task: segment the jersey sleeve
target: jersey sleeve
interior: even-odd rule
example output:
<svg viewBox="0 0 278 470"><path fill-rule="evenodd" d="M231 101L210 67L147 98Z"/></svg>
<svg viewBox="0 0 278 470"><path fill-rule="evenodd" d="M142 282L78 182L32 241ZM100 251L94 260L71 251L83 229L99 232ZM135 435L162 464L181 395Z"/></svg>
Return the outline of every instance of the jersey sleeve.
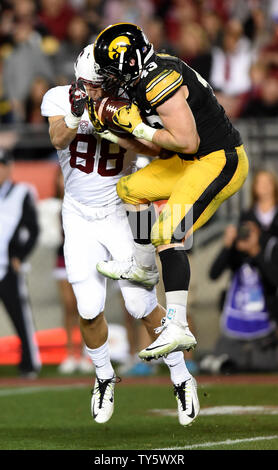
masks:
<svg viewBox="0 0 278 470"><path fill-rule="evenodd" d="M146 99L148 103L153 109L162 104L175 94L178 89L183 83L183 75L176 70L172 69L164 69L148 82L146 86Z"/></svg>
<svg viewBox="0 0 278 470"><path fill-rule="evenodd" d="M70 112L69 92L69 86L60 86L49 89L45 94L42 101L41 108L41 112L42 116L48 117L57 116L64 116Z"/></svg>

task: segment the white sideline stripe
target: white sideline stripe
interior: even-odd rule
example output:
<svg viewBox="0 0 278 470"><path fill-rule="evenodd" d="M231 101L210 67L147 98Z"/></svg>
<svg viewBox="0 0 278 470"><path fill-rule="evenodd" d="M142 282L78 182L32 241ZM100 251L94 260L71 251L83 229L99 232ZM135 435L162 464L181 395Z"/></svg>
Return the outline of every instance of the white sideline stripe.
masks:
<svg viewBox="0 0 278 470"><path fill-rule="evenodd" d="M253 438L249 438L232 440L229 439L224 441L212 442L208 442L197 444L181 447L174 447L159 449L155 449L158 450L189 450L191 449L203 447L203 448L208 447L223 445L232 445L247 442L252 442L265 440L269 440L278 439L278 435L274 435L270 436L261 436Z"/></svg>
<svg viewBox="0 0 278 470"><path fill-rule="evenodd" d="M76 383L78 384L61 385L53 386L36 386L32 387L28 386L20 388L14 388L2 390L0 390L0 397L7 396L26 394L33 393L38 393L47 391L60 391L69 390L73 388L84 388L89 386L86 384L80 383Z"/></svg>
<svg viewBox="0 0 278 470"><path fill-rule="evenodd" d="M200 410L200 416L230 415L242 415L259 414L278 415L278 406L215 406L213 407L207 407ZM153 409L149 412L163 416L177 417L178 413L177 410L171 409Z"/></svg>

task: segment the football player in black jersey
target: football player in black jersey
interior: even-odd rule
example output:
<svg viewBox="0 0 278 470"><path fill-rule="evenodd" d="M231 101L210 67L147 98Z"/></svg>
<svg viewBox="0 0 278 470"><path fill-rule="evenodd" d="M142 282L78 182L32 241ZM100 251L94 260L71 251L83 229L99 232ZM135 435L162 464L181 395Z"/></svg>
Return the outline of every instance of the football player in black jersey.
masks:
<svg viewBox="0 0 278 470"><path fill-rule="evenodd" d="M156 246L161 262L167 305L167 315L161 327L157 329L158 338L138 355L143 359L151 359L166 355L171 351L195 348L196 340L188 328L186 310L190 271L185 242L191 240L193 232L206 223L224 200L240 189L246 179L248 171L248 161L239 132L235 129L217 100L210 85L194 70L177 57L156 53L141 29L135 25L127 23L119 23L110 26L100 33L94 44L94 54L99 73L104 77L104 86L107 91L119 88L125 90L133 101L131 105L119 109L113 116L114 122L137 138L154 143L165 150L163 154L145 167L129 176L121 178L117 186L117 191L122 200L140 210L140 221L153 214L151 202L166 199L167 203L147 235L142 239L135 234L136 255L128 270L116 261L99 263L98 270L104 275L114 278L124 277L139 282L143 280L142 269L149 275L154 269L154 248Z"/></svg>

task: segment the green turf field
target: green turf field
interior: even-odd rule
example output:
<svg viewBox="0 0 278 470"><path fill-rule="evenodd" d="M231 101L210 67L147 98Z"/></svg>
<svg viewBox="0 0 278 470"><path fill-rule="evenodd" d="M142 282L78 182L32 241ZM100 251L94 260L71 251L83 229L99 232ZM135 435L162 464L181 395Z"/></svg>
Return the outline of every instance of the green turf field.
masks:
<svg viewBox="0 0 278 470"><path fill-rule="evenodd" d="M80 450L175 449L203 449L207 450L230 449L245 449L278 450L278 399L277 384L219 385L203 384L199 386L199 395L202 411L192 426L185 428L179 425L176 414L176 406L170 385L151 385L151 379L146 384L136 385L125 385L124 381L117 386L115 397L115 412L108 424L100 425L95 423L90 414L90 386L85 384L64 385L41 383L36 383L25 386L1 386L0 391L0 449L15 450L39 449L44 450ZM214 414L231 412L230 406L242 407L229 414ZM247 406L252 408L245 414Z"/></svg>

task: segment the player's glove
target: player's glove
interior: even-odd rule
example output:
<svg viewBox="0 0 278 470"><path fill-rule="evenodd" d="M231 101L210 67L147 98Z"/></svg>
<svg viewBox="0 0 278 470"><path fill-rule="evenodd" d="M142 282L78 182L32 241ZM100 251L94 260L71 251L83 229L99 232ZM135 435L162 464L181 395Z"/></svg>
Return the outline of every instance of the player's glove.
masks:
<svg viewBox="0 0 278 470"><path fill-rule="evenodd" d="M138 105L132 102L131 105L124 106L117 111L113 116L112 119L115 124L122 128L126 131L133 134L135 137L147 140L152 141L153 136L157 129L154 129L144 123L143 122Z"/></svg>
<svg viewBox="0 0 278 470"><path fill-rule="evenodd" d="M69 90L69 99L71 106L71 113L76 117L81 117L84 112L85 107L87 99L87 93L84 85L82 80L80 79L75 82L72 82L72 83Z"/></svg>
<svg viewBox="0 0 278 470"><path fill-rule="evenodd" d="M108 130L106 130L98 134L100 137L105 139L109 141L117 144L119 140L119 137L112 132Z"/></svg>
<svg viewBox="0 0 278 470"><path fill-rule="evenodd" d="M91 98L89 98L87 103L88 105L88 112L90 120L93 125L95 130L97 133L101 133L107 130L107 126L100 120L96 112L95 107L95 103L93 99Z"/></svg>
<svg viewBox="0 0 278 470"><path fill-rule="evenodd" d="M78 81L72 83L69 90L69 99L71 107L71 112L67 114L64 118L67 127L71 129L77 129L79 125L82 115L84 111L87 100L87 93L82 80L79 79Z"/></svg>

